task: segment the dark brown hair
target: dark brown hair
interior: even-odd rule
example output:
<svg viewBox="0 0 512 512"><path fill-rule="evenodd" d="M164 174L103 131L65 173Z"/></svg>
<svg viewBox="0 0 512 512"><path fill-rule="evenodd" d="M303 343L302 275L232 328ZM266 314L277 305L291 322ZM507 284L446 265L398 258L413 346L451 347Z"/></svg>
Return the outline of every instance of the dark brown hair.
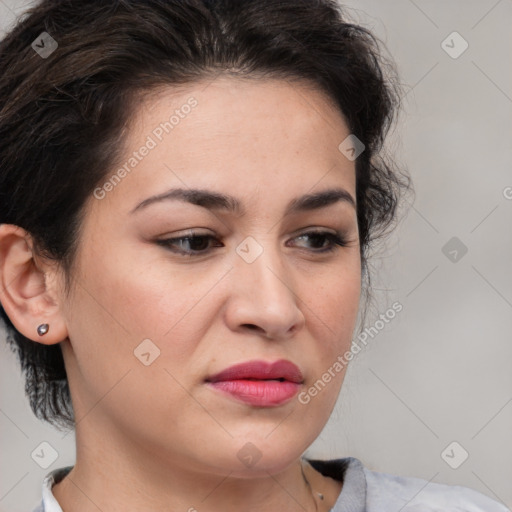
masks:
<svg viewBox="0 0 512 512"><path fill-rule="evenodd" d="M26 12L0 44L0 223L16 224L31 233L37 252L60 263L69 278L79 238L84 204L96 187L102 184L123 149L122 140L140 95L162 86L186 85L222 74L256 79L275 78L306 81L327 94L343 114L351 131L366 147L356 161L356 195L363 275L370 286L366 256L372 242L383 236L395 219L400 193L410 188L410 179L381 156L382 144L399 106L399 88L391 63L383 57L379 41L366 29L346 21L345 11L333 0L107 0L44 0ZM11 346L17 353L25 376L26 392L35 415L59 427L73 427L75 419L60 344L48 346L31 341L16 330L4 310L0 308ZM43 58L31 45L45 31L58 43L58 48Z"/></svg>

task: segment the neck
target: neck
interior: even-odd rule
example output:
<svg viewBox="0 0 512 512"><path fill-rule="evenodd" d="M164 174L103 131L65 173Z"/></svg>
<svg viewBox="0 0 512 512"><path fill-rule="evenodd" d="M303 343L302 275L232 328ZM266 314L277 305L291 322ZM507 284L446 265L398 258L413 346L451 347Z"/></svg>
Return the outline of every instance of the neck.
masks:
<svg viewBox="0 0 512 512"><path fill-rule="evenodd" d="M253 512L265 510L299 511L304 512L328 511L335 502L327 503L324 477L309 465L298 458L281 471L254 472L254 476L236 476L235 472L211 468L191 466L190 461L180 459L180 454L166 454L162 456L147 452L133 442L105 434L89 443L77 425L77 456L75 466L64 480L53 488L54 495L64 511L96 512L100 509L112 512L127 512L138 510L165 512L180 510L194 512L240 511ZM325 495L323 501L317 494ZM104 428L96 431L105 432Z"/></svg>

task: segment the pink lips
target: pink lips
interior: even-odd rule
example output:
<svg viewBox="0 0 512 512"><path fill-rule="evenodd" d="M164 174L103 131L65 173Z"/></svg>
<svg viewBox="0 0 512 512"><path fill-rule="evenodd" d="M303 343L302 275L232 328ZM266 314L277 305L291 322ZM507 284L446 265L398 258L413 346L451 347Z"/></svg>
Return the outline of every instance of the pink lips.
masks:
<svg viewBox="0 0 512 512"><path fill-rule="evenodd" d="M219 391L226 393L239 400L251 405L264 407L280 405L290 400L299 391L303 378L300 369L294 364L286 360L279 360L273 363L268 363L264 361L251 361L230 367L217 374L206 379L208 385Z"/></svg>

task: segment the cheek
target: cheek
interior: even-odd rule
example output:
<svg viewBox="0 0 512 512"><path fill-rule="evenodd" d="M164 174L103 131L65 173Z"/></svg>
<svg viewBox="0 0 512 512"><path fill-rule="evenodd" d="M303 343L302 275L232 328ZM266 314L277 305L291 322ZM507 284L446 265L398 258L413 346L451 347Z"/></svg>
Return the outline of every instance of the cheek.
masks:
<svg viewBox="0 0 512 512"><path fill-rule="evenodd" d="M183 293L182 284L176 284L176 280L170 285L171 279L150 279L142 273L122 271L118 265L114 269L97 262L97 268L103 270L90 277L78 287L70 304L68 329L73 351L71 371L76 388L73 393L78 419L88 415L87 411L96 410L98 414L110 408L121 423L128 421L132 407L137 407L142 413L156 415L164 413L167 406L182 406L190 398L165 369L182 380L176 369L186 368L197 341L201 339L200 323L187 321L202 291ZM147 367L139 358L143 352L137 350L139 346L144 346L147 353L147 338L155 345L149 345L150 359L154 357L156 348L158 355ZM154 390L165 390L165 400L160 406Z"/></svg>
<svg viewBox="0 0 512 512"><path fill-rule="evenodd" d="M313 333L314 340L323 340L324 353L329 353L340 350L350 343L357 318L361 289L361 277L356 264L355 267L333 272L318 281L312 282L310 286L310 292L306 294L311 298L305 301L309 307L310 325L314 325L317 331Z"/></svg>
<svg viewBox="0 0 512 512"><path fill-rule="evenodd" d="M312 349L308 358L312 373L306 384L306 398L311 401L308 407L312 407L319 414L326 415L325 420L334 406L344 378L348 364L340 364L340 359L350 348L357 319L361 289L361 284L359 267L356 261L353 266L345 265L336 272L332 269L320 279L309 282L307 291L304 287L302 295L310 298L305 300L306 305L304 309L309 327L310 338L315 345Z"/></svg>
<svg viewBox="0 0 512 512"><path fill-rule="evenodd" d="M95 318L94 323L100 328L95 333L95 340L90 341L97 344L114 338L116 342L111 344L113 351L117 351L117 357L127 359L129 363L134 357L133 352L143 340L150 339L162 353L161 361L171 358L175 367L187 361L208 329L214 309L212 290L219 281L219 274L226 272L221 269L217 272L208 271L201 272L188 269L173 270L161 260L152 263L137 261L135 254L122 264L104 265L102 274L89 281L89 285L98 301L91 300L88 296L84 296L87 314ZM96 302L106 306L100 308Z"/></svg>

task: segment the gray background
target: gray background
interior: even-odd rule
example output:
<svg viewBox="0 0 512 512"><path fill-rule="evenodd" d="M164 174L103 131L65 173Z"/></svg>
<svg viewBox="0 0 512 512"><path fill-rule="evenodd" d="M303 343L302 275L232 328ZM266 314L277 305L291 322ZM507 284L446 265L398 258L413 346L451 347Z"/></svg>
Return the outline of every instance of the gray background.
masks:
<svg viewBox="0 0 512 512"><path fill-rule="evenodd" d="M375 255L373 262L376 307L370 311L366 325L370 326L397 300L404 309L374 337L351 363L334 414L320 437L307 452L308 457L328 458L355 456L371 469L443 483L468 486L512 507L512 340L512 174L511 170L512 82L510 61L512 0L362 0L345 2L353 19L374 31L386 44L398 67L404 88L404 114L388 146L412 174L416 195L393 235ZM0 511L25 512L38 504L42 479L49 470L74 463L74 439L36 420L30 411L14 356L0 343ZM29 455L44 440L58 451L58 459L47 469L40 469ZM5 30L24 9L25 1L0 0L0 24ZM461 52L463 41L451 35L456 30L470 46L456 59L445 52ZM455 236L456 261L443 246ZM462 459L464 449L470 456L454 470L445 460L456 466ZM459 443L452 449L444 450L453 442ZM469 250L462 256L462 243Z"/></svg>

